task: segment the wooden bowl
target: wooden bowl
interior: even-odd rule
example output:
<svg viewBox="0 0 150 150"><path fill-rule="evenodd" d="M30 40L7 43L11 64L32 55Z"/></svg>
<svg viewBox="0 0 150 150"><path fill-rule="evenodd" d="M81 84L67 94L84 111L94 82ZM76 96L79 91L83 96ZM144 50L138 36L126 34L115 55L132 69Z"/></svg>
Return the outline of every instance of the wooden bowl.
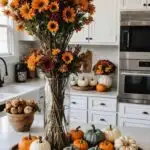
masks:
<svg viewBox="0 0 150 150"><path fill-rule="evenodd" d="M84 87L76 86L72 86L72 89L80 91L90 91L95 90L95 86L88 86Z"/></svg>
<svg viewBox="0 0 150 150"><path fill-rule="evenodd" d="M29 131L34 119L34 113L26 114L11 114L9 113L7 114L10 125L12 126L14 130L18 132L22 132Z"/></svg>

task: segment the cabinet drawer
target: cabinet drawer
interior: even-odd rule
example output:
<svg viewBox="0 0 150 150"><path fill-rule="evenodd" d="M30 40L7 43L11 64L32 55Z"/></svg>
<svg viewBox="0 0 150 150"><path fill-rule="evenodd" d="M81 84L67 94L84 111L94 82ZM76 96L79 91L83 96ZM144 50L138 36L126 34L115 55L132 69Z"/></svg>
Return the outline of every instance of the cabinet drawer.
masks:
<svg viewBox="0 0 150 150"><path fill-rule="evenodd" d="M139 120L141 119L137 120L139 119L124 118L119 118L119 124L118 122L119 126L124 127L137 127L150 128L150 121L146 120Z"/></svg>
<svg viewBox="0 0 150 150"><path fill-rule="evenodd" d="M141 119L150 120L150 106L146 105L142 105L130 104L119 104L119 115L123 117L134 118Z"/></svg>
<svg viewBox="0 0 150 150"><path fill-rule="evenodd" d="M93 124L97 124L108 125L109 124L116 125L116 114L114 113L110 113L106 112L108 113L104 112L96 111L93 111L89 112L89 122L87 123Z"/></svg>
<svg viewBox="0 0 150 150"><path fill-rule="evenodd" d="M76 122L87 123L87 111L79 110L70 110L70 122Z"/></svg>
<svg viewBox="0 0 150 150"><path fill-rule="evenodd" d="M116 107L117 103L116 105L117 100L116 99L112 99L97 97L89 97L89 109L91 110L95 110L108 111L115 112L116 111Z"/></svg>
<svg viewBox="0 0 150 150"><path fill-rule="evenodd" d="M71 96L70 99L71 103L70 107L74 109L87 109L87 97L81 96Z"/></svg>

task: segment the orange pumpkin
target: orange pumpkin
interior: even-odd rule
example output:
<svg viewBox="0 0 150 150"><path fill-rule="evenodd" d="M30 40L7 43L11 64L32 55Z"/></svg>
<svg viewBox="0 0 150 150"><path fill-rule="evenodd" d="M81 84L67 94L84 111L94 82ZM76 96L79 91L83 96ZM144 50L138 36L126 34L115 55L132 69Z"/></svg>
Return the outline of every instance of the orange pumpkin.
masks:
<svg viewBox="0 0 150 150"><path fill-rule="evenodd" d="M82 139L84 135L84 132L82 130L78 130L80 129L80 126L75 129L70 131L70 133L69 133L72 141L79 139Z"/></svg>
<svg viewBox="0 0 150 150"><path fill-rule="evenodd" d="M73 146L80 150L88 150L88 144L85 140L81 139L78 139L73 142Z"/></svg>
<svg viewBox="0 0 150 150"><path fill-rule="evenodd" d="M96 91L100 92L104 92L108 89L107 88L105 85L101 84L97 84L96 87Z"/></svg>
<svg viewBox="0 0 150 150"><path fill-rule="evenodd" d="M18 146L19 148L19 150L29 150L30 148L31 143L35 140L38 139L36 136L31 136L30 132L29 135L30 136L26 136L21 139Z"/></svg>
<svg viewBox="0 0 150 150"><path fill-rule="evenodd" d="M105 150L114 150L114 147L112 143L106 140L104 141L99 144L99 148Z"/></svg>

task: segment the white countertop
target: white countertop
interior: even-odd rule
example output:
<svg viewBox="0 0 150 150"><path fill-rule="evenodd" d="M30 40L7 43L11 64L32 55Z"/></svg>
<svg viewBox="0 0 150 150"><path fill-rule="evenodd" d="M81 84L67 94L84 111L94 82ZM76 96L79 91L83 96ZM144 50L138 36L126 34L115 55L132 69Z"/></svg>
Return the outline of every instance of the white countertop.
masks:
<svg viewBox="0 0 150 150"><path fill-rule="evenodd" d="M40 88L44 88L45 84L45 80L33 80L23 83L12 83L1 88L0 89L0 104L4 104L7 101L16 97L18 97L29 92L40 89ZM118 94L117 90L115 89L110 90L112 91L107 92L103 92L99 93L101 92L91 91L82 91L72 90L72 88L69 92L71 93L69 94L84 96L94 96L107 97L116 99ZM12 92L15 87L18 88L20 88L20 92ZM8 92L3 92L6 91ZM12 90L10 90L11 88ZM67 91L66 93L68 93Z"/></svg>
<svg viewBox="0 0 150 150"><path fill-rule="evenodd" d="M0 119L0 150L9 150L10 147L18 142L22 136L27 135L28 135L28 132L20 133L22 132L15 132L9 124L6 116L1 118ZM123 135L131 136L132 137L137 141L138 145L140 145L143 150L150 150L150 129L142 128L123 128L119 129L121 130ZM35 118L34 122L32 126L31 131L32 135L44 135L43 122L43 117L40 115L36 115ZM83 129L89 128L89 126L87 126ZM101 129L105 127L103 126L101 126ZM82 124L81 127L83 127Z"/></svg>

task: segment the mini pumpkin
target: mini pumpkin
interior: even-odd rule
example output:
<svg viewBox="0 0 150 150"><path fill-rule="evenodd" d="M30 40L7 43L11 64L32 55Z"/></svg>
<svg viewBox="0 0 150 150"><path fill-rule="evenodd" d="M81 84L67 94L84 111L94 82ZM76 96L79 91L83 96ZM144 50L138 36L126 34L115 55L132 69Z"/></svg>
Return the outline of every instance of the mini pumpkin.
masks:
<svg viewBox="0 0 150 150"><path fill-rule="evenodd" d="M84 137L87 142L92 146L94 146L100 142L101 141L105 140L105 136L103 132L99 129L96 129L94 125L92 125L92 129L86 131Z"/></svg>
<svg viewBox="0 0 150 150"><path fill-rule="evenodd" d="M114 147L112 143L106 140L104 141L99 144L99 148L103 150L114 150Z"/></svg>
<svg viewBox="0 0 150 150"><path fill-rule="evenodd" d="M103 92L107 91L107 87L105 85L101 84L97 84L96 87L96 91L99 92Z"/></svg>
<svg viewBox="0 0 150 150"><path fill-rule="evenodd" d="M121 136L121 137L115 140L115 148L118 150L125 150L123 149L128 150L138 150L138 147L135 140L133 138L125 136Z"/></svg>
<svg viewBox="0 0 150 150"><path fill-rule="evenodd" d="M88 144L85 140L81 139L78 139L73 142L73 146L74 146L79 150L88 150Z"/></svg>
<svg viewBox="0 0 150 150"><path fill-rule="evenodd" d="M33 108L30 106L26 106L24 109L24 113L27 114L29 114L33 112Z"/></svg>
<svg viewBox="0 0 150 150"><path fill-rule="evenodd" d="M29 135L30 136L26 136L21 139L18 145L19 149L20 150L30 150L30 146L33 141L37 140L37 137L35 136L31 136L30 132Z"/></svg>
<svg viewBox="0 0 150 150"><path fill-rule="evenodd" d="M78 139L82 139L84 135L84 132L82 130L78 130L82 127L78 126L76 129L72 130L71 130L69 134L70 134L72 142L73 141Z"/></svg>
<svg viewBox="0 0 150 150"><path fill-rule="evenodd" d="M84 87L88 86L89 81L88 80L86 77L82 77L80 80L79 78L77 83L79 85L77 86Z"/></svg>
<svg viewBox="0 0 150 150"><path fill-rule="evenodd" d="M109 127L104 129L103 132L104 130L106 140L111 141L109 142L113 142L121 136L121 133L119 129L117 128L113 128L111 124Z"/></svg>
<svg viewBox="0 0 150 150"><path fill-rule="evenodd" d="M32 142L30 146L30 150L51 150L51 148L49 142L45 140L42 140L42 138L40 135L39 139L36 140Z"/></svg>

